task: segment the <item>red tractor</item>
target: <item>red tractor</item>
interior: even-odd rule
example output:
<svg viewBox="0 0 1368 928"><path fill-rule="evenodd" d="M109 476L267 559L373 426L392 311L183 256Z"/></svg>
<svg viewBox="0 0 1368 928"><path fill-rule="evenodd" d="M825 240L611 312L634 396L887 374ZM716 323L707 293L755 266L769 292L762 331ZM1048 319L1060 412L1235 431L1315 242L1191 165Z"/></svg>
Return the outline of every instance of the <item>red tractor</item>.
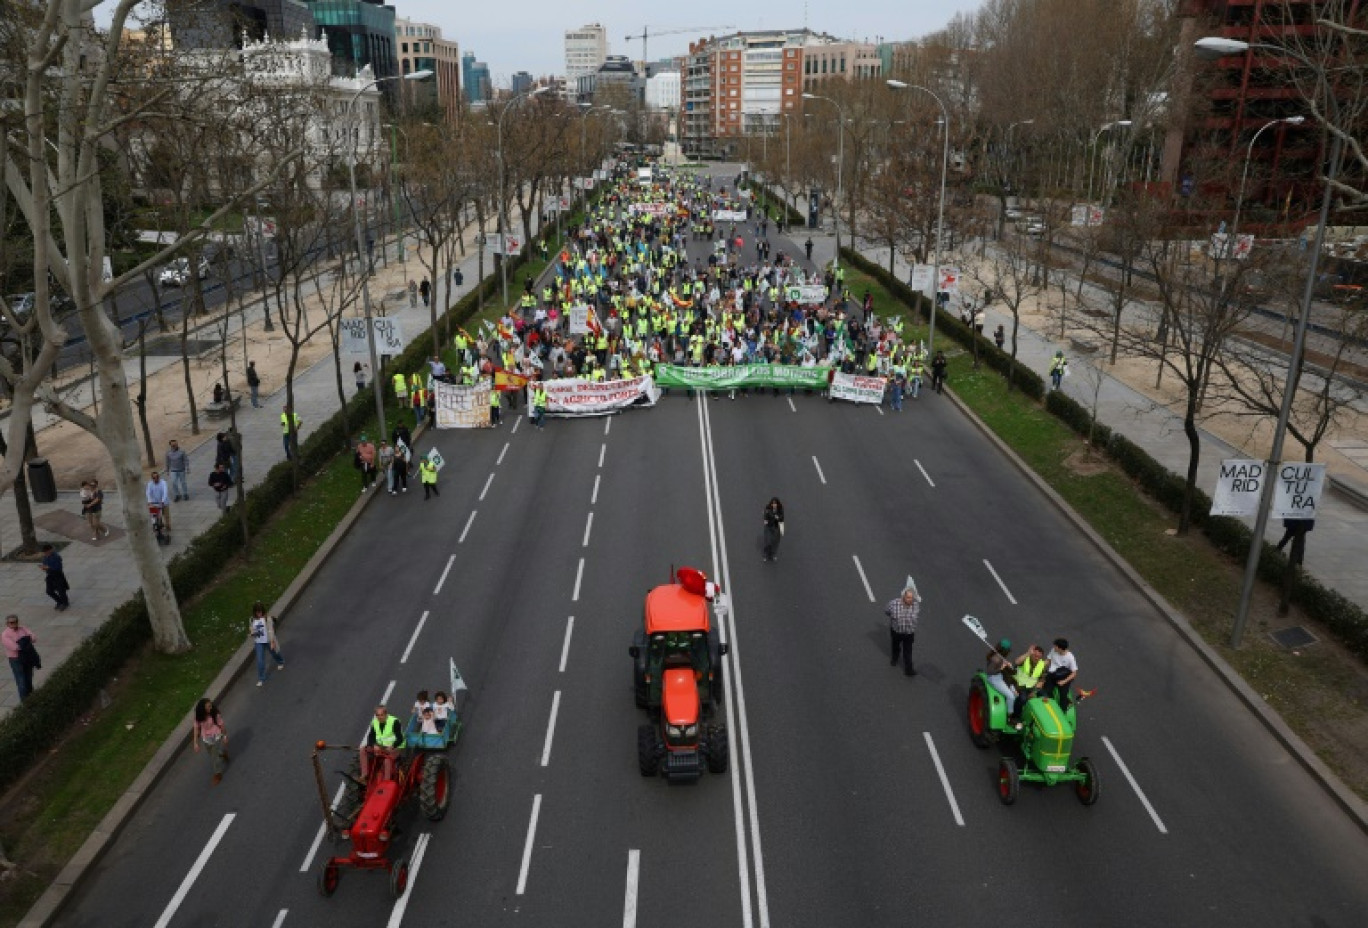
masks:
<svg viewBox="0 0 1368 928"><path fill-rule="evenodd" d="M459 738L463 726L462 711L466 686L452 661L450 669L454 709L439 732L424 732L420 719L410 718L405 735L406 746L389 766L378 759L370 765L369 777L361 779L358 748L316 742L313 757L315 776L329 832L335 837L351 842L348 855L327 857L318 878L318 890L325 898L336 892L342 868L387 871L391 893L397 898L403 894L408 886L409 857L397 852L403 833L398 820L415 798L422 814L430 821L440 821L448 811L452 774L446 752ZM343 791L335 805L327 800L320 755L325 750L349 751L353 755L348 771L343 773ZM392 767L392 776L386 776L386 766Z"/></svg>
<svg viewBox="0 0 1368 928"><path fill-rule="evenodd" d="M662 773L669 782L697 781L705 768L716 775L727 771L729 744L725 723L713 719L724 694L720 658L729 651L710 622L709 605L725 611L725 598L703 573L688 567L678 570L676 582L652 589L646 596L643 627L635 633L629 652L634 659L633 684L637 705L648 710L653 721L638 728L638 759L641 776L650 777Z"/></svg>

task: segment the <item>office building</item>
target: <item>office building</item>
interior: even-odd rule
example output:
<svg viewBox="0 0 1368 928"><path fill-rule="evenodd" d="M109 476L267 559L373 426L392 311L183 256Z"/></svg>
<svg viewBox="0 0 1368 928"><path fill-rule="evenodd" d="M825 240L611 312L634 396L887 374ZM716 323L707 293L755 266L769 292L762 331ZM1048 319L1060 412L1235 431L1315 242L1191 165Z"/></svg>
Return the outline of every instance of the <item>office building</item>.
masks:
<svg viewBox="0 0 1368 928"><path fill-rule="evenodd" d="M461 56L462 82L467 101L472 104L481 104L490 102L492 95L492 91L489 68L486 63L478 61L473 53L467 52Z"/></svg>
<svg viewBox="0 0 1368 928"><path fill-rule="evenodd" d="M440 27L396 17L395 24L395 35L398 48L399 70L402 75L424 70L433 71L434 77L405 88L405 98L425 97L436 104L449 119L455 119L461 108L460 103L462 70L461 59L457 43L444 39Z"/></svg>
<svg viewBox="0 0 1368 928"><path fill-rule="evenodd" d="M345 76L355 75L368 66L376 79L399 75L395 30L395 8L375 0L307 0L316 25L315 37L325 36L333 58L335 73ZM397 90L388 81L381 89L390 100L397 100Z"/></svg>
<svg viewBox="0 0 1368 928"><path fill-rule="evenodd" d="M184 49L241 48L245 39L259 42L269 36L274 39L291 39L314 33L314 20L307 3L302 0L198 0L194 3L168 4L167 13L173 47Z"/></svg>
<svg viewBox="0 0 1368 928"><path fill-rule="evenodd" d="M851 80L876 78L885 73L879 46L866 43L835 42L804 47L802 54L802 84L804 92L817 92L820 84L833 79Z"/></svg>
<svg viewBox="0 0 1368 928"><path fill-rule="evenodd" d="M534 80L531 74L525 71L514 72L510 80L510 85L512 94L517 95L530 91L534 86Z"/></svg>
<svg viewBox="0 0 1368 928"><path fill-rule="evenodd" d="M566 31L564 39L565 59L565 74L567 86L575 87L579 78L597 72L608 58L609 46L605 27L597 23Z"/></svg>

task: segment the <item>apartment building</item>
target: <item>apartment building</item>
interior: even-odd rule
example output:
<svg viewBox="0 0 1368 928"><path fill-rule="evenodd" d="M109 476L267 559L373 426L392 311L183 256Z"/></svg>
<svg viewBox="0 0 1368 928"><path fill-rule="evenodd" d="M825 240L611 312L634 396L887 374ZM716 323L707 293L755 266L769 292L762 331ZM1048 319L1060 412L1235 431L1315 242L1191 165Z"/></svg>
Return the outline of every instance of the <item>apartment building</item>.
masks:
<svg viewBox="0 0 1368 928"><path fill-rule="evenodd" d="M426 95L438 105L449 119L455 119L460 111L461 79L461 58L457 42L445 40L440 27L407 19L396 19L395 28L400 74L407 74L422 70L434 71L434 78L405 88L405 98Z"/></svg>
<svg viewBox="0 0 1368 928"><path fill-rule="evenodd" d="M866 43L835 42L828 44L810 46L803 49L802 64L802 85L805 92L815 91L820 83L832 79L855 80L881 77L885 72L879 46Z"/></svg>
<svg viewBox="0 0 1368 928"><path fill-rule="evenodd" d="M596 73L603 66L609 55L609 45L605 27L597 22L566 31L564 35L565 75L567 86L575 86L580 77Z"/></svg>

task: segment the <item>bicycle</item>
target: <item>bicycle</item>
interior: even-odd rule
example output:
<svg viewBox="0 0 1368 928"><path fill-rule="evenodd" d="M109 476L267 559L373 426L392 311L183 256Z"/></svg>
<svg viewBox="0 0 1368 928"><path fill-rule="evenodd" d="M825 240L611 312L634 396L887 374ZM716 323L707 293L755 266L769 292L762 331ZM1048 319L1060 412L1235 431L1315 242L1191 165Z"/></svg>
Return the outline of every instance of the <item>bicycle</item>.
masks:
<svg viewBox="0 0 1368 928"><path fill-rule="evenodd" d="M149 504L148 508L150 515L152 529L157 542L162 545L170 545L170 532L163 518L163 507L156 504Z"/></svg>

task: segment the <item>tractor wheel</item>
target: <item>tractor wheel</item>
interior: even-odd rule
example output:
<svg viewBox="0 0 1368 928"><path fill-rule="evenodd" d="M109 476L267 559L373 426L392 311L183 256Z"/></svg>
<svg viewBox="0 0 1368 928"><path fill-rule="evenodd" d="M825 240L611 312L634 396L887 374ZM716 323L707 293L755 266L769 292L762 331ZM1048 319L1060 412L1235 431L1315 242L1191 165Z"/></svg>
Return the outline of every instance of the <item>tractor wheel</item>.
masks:
<svg viewBox="0 0 1368 928"><path fill-rule="evenodd" d="M649 703L649 686L643 683L634 675L634 697L636 706L643 709L647 708Z"/></svg>
<svg viewBox="0 0 1368 928"><path fill-rule="evenodd" d="M396 898L402 896L408 887L409 871L409 865L406 857L400 857L391 864L389 884L392 895Z"/></svg>
<svg viewBox="0 0 1368 928"><path fill-rule="evenodd" d="M652 777L658 774L661 753L660 748L660 737L652 725L647 724L639 726L638 733L638 756L640 773L644 777Z"/></svg>
<svg viewBox="0 0 1368 928"><path fill-rule="evenodd" d="M439 754L433 753L427 755L423 762L419 790L419 800L422 813L431 821L440 821L445 815L449 805L451 772L447 758Z"/></svg>
<svg viewBox="0 0 1368 928"><path fill-rule="evenodd" d="M711 725L706 744L707 750L707 766L710 773L717 774L722 774L726 772L729 760L729 741L728 734L725 724L721 723Z"/></svg>
<svg viewBox="0 0 1368 928"><path fill-rule="evenodd" d="M317 881L317 887L320 894L324 897L331 897L337 889L340 879L340 868L328 861L320 872Z"/></svg>
<svg viewBox="0 0 1368 928"><path fill-rule="evenodd" d="M1005 805L1012 805L1016 800L1019 789L1019 772L1015 761L1010 758L1001 758L998 777L998 791L1001 802Z"/></svg>
<svg viewBox="0 0 1368 928"><path fill-rule="evenodd" d="M343 774L344 788L343 793L334 810L336 819L343 829L351 828L364 803L366 788L366 783L361 777L359 757L353 756L347 769Z"/></svg>
<svg viewBox="0 0 1368 928"><path fill-rule="evenodd" d="M971 683L967 704L967 717L971 740L976 747L985 748L990 744L989 729L989 719L990 707L988 695L982 680L975 678Z"/></svg>
<svg viewBox="0 0 1368 928"><path fill-rule="evenodd" d="M1096 803L1100 795L1100 783L1096 766L1087 758L1081 758L1077 765L1078 771L1083 774L1084 779L1076 783L1076 793L1080 801L1086 806L1090 806Z"/></svg>

